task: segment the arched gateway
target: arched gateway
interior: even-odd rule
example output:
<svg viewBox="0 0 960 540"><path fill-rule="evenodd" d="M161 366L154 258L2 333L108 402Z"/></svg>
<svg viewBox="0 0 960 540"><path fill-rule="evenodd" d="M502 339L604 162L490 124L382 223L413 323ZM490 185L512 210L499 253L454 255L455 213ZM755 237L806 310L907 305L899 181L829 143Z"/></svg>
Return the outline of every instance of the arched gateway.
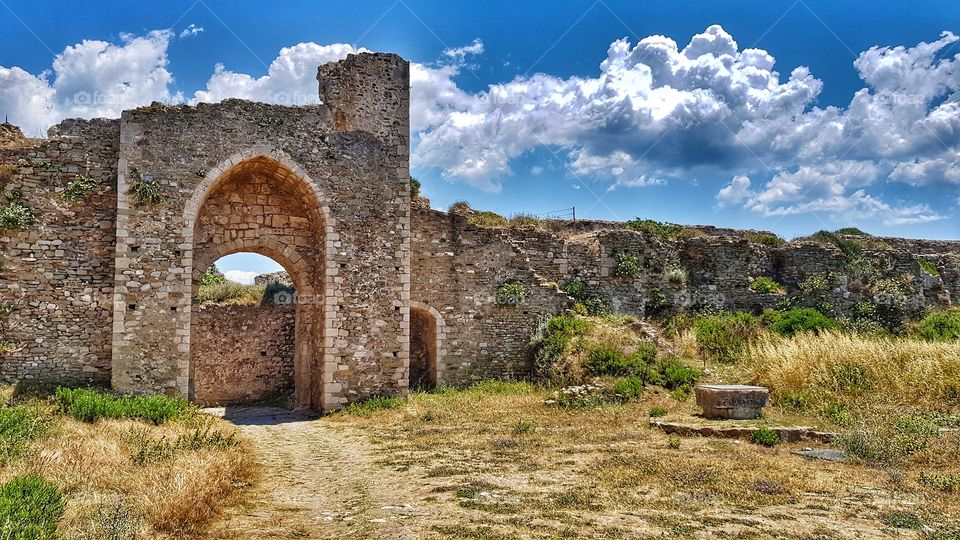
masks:
<svg viewBox="0 0 960 540"><path fill-rule="evenodd" d="M408 160L408 64L393 54L364 54L320 67L321 106L286 107L235 101L192 107L151 107L125 112L121 120L112 378L115 389L195 396L195 363L192 359L191 302L200 274L219 257L240 251L257 252L275 259L288 270L296 288L294 375L296 407L327 410L366 396L405 393L408 387L410 263L410 210ZM137 196L146 187L159 194L149 199Z"/></svg>

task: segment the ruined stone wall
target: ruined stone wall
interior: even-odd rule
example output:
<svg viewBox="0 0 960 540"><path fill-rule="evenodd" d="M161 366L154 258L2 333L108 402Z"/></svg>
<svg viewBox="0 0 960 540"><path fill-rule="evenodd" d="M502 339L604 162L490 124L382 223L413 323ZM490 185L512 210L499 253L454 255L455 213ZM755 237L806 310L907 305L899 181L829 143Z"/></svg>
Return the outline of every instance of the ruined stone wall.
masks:
<svg viewBox="0 0 960 540"><path fill-rule="evenodd" d="M529 375L531 368L528 346L539 324L549 316L563 311L570 301L531 270L524 254L500 230L480 228L468 225L465 217L416 207L412 221L412 300L432 307L442 318L442 346L445 351L438 359L438 384L462 385L485 378L511 378ZM507 280L516 280L524 285L526 300L520 306L500 306L496 302L497 288Z"/></svg>
<svg viewBox="0 0 960 540"><path fill-rule="evenodd" d="M195 305L192 320L192 354L194 365L194 400L201 405L217 405L257 401L292 392L294 384L294 343L295 314L293 304L281 305Z"/></svg>
<svg viewBox="0 0 960 540"><path fill-rule="evenodd" d="M563 285L577 278L583 282L588 294L603 298L615 312L642 315L661 314L710 306L728 309L757 311L775 306L787 295L801 295L801 286L809 277L829 274L842 280L833 291L828 291L828 300L841 311L849 309L860 301L875 300L876 291L863 284L887 279L905 282L917 293L910 301L934 308L960 303L960 242L875 238L861 240L867 267L853 261L836 246L808 240L800 240L777 246L751 241L745 231L703 228L683 239L666 239L646 233L615 228L584 227L588 232L579 232L571 224L552 231L532 228L502 229L527 255L532 269L542 276ZM616 276L616 255L621 252L636 255L641 268L639 277ZM786 287L785 294L759 294L750 289L751 280L761 276L770 277ZM939 277L923 273L918 262L922 257L938 268Z"/></svg>
<svg viewBox="0 0 960 540"><path fill-rule="evenodd" d="M371 395L404 393L407 389L409 269L408 64L395 55L363 54L348 61L365 69L350 79L357 93L351 104L360 115L372 110L392 111L391 116L334 126L332 115L340 105L328 98L322 106L287 107L228 100L219 104L171 107L157 105L125 112L121 120L113 384L119 390L189 394L190 302L194 257L196 220L207 197L238 168L257 160L274 166L271 176L288 178L309 195L309 205L321 220L323 261L315 265L294 247L282 248L279 262L289 269L301 267L300 274L316 276L318 284L312 292L297 286L299 306L310 306L310 340L298 341L299 355L311 363L300 366L306 384L297 384L298 405L328 409ZM142 181L157 182L163 187L159 203L139 205L126 191ZM242 245L247 252L260 249L257 236ZM347 68L327 68L335 76ZM366 84L378 90L359 91Z"/></svg>
<svg viewBox="0 0 960 540"><path fill-rule="evenodd" d="M119 122L105 120L83 121L68 120L52 129L48 140L0 149L0 206L16 203L26 205L35 215L34 222L23 229L0 230L0 303L13 309L0 337L10 348L0 354L0 378L6 381L49 381L74 384L105 383L110 381L112 309L116 199L116 170L119 142ZM82 177L90 180L88 193L74 189L75 198L65 194L66 188Z"/></svg>

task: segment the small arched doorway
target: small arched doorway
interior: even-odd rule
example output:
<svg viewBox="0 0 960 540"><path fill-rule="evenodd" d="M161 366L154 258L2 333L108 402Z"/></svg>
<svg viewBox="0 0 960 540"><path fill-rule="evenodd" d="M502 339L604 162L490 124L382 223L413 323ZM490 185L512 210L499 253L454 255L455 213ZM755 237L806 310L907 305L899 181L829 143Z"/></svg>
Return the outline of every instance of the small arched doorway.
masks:
<svg viewBox="0 0 960 540"><path fill-rule="evenodd" d="M287 271L273 259L259 254L240 252L223 257L208 267L194 287L191 323L191 341L192 389L193 401L204 406L258 403L268 403L273 406L292 407L293 401L296 334L295 289Z"/></svg>
<svg viewBox="0 0 960 540"><path fill-rule="evenodd" d="M328 308L324 292L328 273L325 256L328 210L321 202L312 181L297 167L282 157L266 153L250 153L232 157L209 174L200 198L186 209L196 211L193 227L192 285L195 296L204 271L221 257L240 252L256 253L273 259L287 271L297 294L293 301L294 333L293 358L293 407L322 409L324 393L321 372L324 367L324 314ZM204 397L197 395L197 359L193 352L205 348L194 340L203 338L193 334L193 319L191 315L191 349L189 369L189 397L194 400Z"/></svg>
<svg viewBox="0 0 960 540"><path fill-rule="evenodd" d="M443 383L443 366L442 361L444 328L442 316L431 306L417 302L411 302L409 333L410 339L409 388L413 390L418 389L429 389Z"/></svg>

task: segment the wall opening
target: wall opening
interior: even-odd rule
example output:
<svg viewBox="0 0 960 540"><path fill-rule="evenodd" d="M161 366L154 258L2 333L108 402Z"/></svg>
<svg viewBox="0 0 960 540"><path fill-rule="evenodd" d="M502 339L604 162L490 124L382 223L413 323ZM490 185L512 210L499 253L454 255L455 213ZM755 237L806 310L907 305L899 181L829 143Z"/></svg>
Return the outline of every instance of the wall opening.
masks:
<svg viewBox="0 0 960 540"><path fill-rule="evenodd" d="M325 259L327 210L321 203L315 187L296 165L270 155L254 155L245 159L230 158L229 167L217 168L220 172L208 180L203 196L196 204L196 217L193 221L193 256L192 275L193 295L198 296L203 276L212 263L228 255L252 253L268 257L285 270L296 294L287 298L280 290L281 300L273 298L278 291L267 291L268 301L286 306L285 318L293 317L292 375L293 407L300 409L320 409L325 405L321 371L324 367ZM191 315L189 394L194 401L206 402L211 394L206 392L203 354L206 348L194 322L204 323L203 306L194 306L197 312ZM235 370L231 396L221 387L217 402L252 401L255 395L273 386L258 379L244 379L251 371ZM263 349L246 352L261 354ZM262 303L257 309L267 309ZM261 369L260 377L267 376Z"/></svg>
<svg viewBox="0 0 960 540"><path fill-rule="evenodd" d="M237 253L219 259L204 271L195 286L191 324L191 353L193 368L193 400L201 405L223 405L258 402L287 407L293 407L294 365L296 334L295 289L287 271L273 259L253 253Z"/></svg>
<svg viewBox="0 0 960 540"><path fill-rule="evenodd" d="M410 350L409 383L410 389L427 389L435 387L437 383L438 339L438 322L435 316L425 309L414 307L410 308Z"/></svg>

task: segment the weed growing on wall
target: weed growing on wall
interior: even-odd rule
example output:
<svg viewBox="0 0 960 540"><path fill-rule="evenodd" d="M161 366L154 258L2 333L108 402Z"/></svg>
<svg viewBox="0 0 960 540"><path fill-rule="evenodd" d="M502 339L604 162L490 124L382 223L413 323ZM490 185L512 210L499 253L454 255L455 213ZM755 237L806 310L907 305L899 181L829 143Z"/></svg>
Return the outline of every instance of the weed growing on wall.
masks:
<svg viewBox="0 0 960 540"><path fill-rule="evenodd" d="M779 293L784 291L784 287L773 279L765 276L761 276L754 279L750 284L749 288L755 292L762 294L772 294Z"/></svg>
<svg viewBox="0 0 960 540"><path fill-rule="evenodd" d="M686 232L686 228L680 225L647 219L637 218L624 222L622 226L625 229L646 233L656 238L664 240L672 240L684 238Z"/></svg>
<svg viewBox="0 0 960 540"><path fill-rule="evenodd" d="M917 261L922 272L932 276L939 276L940 272L937 265L926 259L921 258Z"/></svg>
<svg viewBox="0 0 960 540"><path fill-rule="evenodd" d="M744 238L749 242L769 246L776 247L784 245L786 242L784 239L773 233L756 231L748 231L744 233Z"/></svg>
<svg viewBox="0 0 960 540"><path fill-rule="evenodd" d="M0 208L0 230L16 230L25 229L31 226L34 222L36 217L34 211L27 205L19 201L13 201Z"/></svg>
<svg viewBox="0 0 960 540"><path fill-rule="evenodd" d="M63 200L73 202L84 199L98 184L97 180L89 176L79 175L72 180L68 182L64 190L60 195Z"/></svg>
<svg viewBox="0 0 960 540"><path fill-rule="evenodd" d="M128 192L133 198L137 205L150 205L160 203L163 199L163 189L159 182L151 177L144 177L138 169L132 168L130 171L131 183Z"/></svg>
<svg viewBox="0 0 960 540"><path fill-rule="evenodd" d="M618 277L637 278L641 275L641 269L638 256L634 254L624 251L614 254L615 265L613 270L613 274Z"/></svg>
<svg viewBox="0 0 960 540"><path fill-rule="evenodd" d="M519 306L526 300L526 293L525 288L522 283L515 281L507 281L500 285L497 290L496 299L497 304L501 306Z"/></svg>

